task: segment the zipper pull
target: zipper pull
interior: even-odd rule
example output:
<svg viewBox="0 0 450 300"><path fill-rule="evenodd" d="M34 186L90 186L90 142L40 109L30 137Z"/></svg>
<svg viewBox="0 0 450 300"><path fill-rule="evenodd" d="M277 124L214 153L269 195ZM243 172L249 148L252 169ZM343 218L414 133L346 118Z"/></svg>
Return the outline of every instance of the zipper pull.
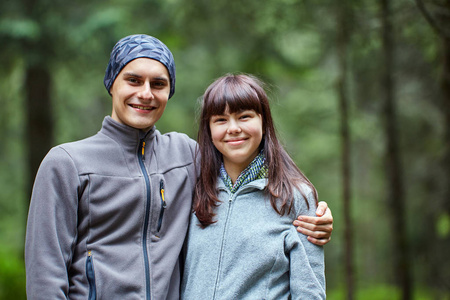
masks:
<svg viewBox="0 0 450 300"><path fill-rule="evenodd" d="M161 199L163 203L162 207L165 208L166 208L166 204L164 194L164 182L162 179L160 182L160 187Z"/></svg>
<svg viewBox="0 0 450 300"><path fill-rule="evenodd" d="M157 232L159 232L161 228L164 214L164 212L166 208L165 196L164 193L165 193L164 186L164 182L161 178L160 185L160 190L161 206L158 223L157 228Z"/></svg>
<svg viewBox="0 0 450 300"><path fill-rule="evenodd" d="M145 161L145 144L146 144L144 140L142 138L141 143L141 156L143 161Z"/></svg>

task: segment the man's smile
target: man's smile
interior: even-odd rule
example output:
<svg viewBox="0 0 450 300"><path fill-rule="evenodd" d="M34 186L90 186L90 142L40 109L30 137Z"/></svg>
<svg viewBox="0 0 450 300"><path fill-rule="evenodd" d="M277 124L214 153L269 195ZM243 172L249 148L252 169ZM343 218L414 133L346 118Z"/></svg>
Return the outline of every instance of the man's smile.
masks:
<svg viewBox="0 0 450 300"><path fill-rule="evenodd" d="M134 104L129 104L129 106L136 109L145 110L152 110L157 108L153 106L146 106Z"/></svg>

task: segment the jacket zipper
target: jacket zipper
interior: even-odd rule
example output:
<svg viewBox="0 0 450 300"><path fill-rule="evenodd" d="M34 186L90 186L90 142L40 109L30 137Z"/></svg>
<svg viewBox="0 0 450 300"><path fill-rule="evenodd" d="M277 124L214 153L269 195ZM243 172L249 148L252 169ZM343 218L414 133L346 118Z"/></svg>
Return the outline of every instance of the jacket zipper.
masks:
<svg viewBox="0 0 450 300"><path fill-rule="evenodd" d="M228 207L227 216L225 222L222 236L222 240L221 245L219 257L219 264L217 272L215 285L214 288L213 299L216 299L216 293L218 288L220 272L221 272L222 259L223 249L225 241L225 235L229 218L231 211L231 207L233 200L233 195L230 195L229 201L228 202L229 206Z"/></svg>
<svg viewBox="0 0 450 300"><path fill-rule="evenodd" d="M145 141L141 138L139 149L142 151L138 151L138 158L140 167L143 174L146 186L146 201L145 212L142 247L143 247L144 262L146 282L146 299L149 300L151 299L150 292L150 275L149 260L147 248L148 248L147 244L148 222L149 224L150 206L151 194L150 181L144 164L145 156L144 157L145 151Z"/></svg>
<svg viewBox="0 0 450 300"><path fill-rule="evenodd" d="M233 194L230 194L229 190L225 188L219 188L220 191L224 191L225 192L229 195L228 206L227 216L225 221L224 228L222 235L222 239L219 257L219 264L217 273L216 278L215 287L214 285L213 299L216 299L216 294L218 287L220 274L221 270L222 260L223 247L225 242L225 235L231 212L231 206L233 202L233 200L237 198L238 195L247 189L254 187L251 182L249 184L240 189Z"/></svg>
<svg viewBox="0 0 450 300"><path fill-rule="evenodd" d="M95 277L93 261L92 252L88 250L88 254L86 262L86 274L89 286L89 293L88 300L95 300L96 298L96 292Z"/></svg>
<svg viewBox="0 0 450 300"><path fill-rule="evenodd" d="M165 209L167 205L166 206L165 195L164 182L161 178L160 185L160 192L161 206L159 218L158 222L157 231L159 232L161 228L164 214Z"/></svg>

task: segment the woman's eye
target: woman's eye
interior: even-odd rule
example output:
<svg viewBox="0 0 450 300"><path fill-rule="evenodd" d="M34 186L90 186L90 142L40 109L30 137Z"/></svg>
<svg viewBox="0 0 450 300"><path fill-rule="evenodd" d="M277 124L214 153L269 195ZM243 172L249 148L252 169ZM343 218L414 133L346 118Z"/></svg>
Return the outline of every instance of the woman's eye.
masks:
<svg viewBox="0 0 450 300"><path fill-rule="evenodd" d="M225 118L217 117L215 118L213 118L213 123L217 123L226 121L226 119Z"/></svg>
<svg viewBox="0 0 450 300"><path fill-rule="evenodd" d="M239 114L238 115L240 119L251 119L256 113L252 110L247 110L243 111Z"/></svg>

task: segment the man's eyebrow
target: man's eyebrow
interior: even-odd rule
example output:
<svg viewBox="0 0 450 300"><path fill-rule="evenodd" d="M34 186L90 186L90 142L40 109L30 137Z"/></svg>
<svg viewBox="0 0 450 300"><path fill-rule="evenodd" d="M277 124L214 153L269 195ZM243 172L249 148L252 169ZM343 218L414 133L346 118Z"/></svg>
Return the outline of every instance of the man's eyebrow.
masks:
<svg viewBox="0 0 450 300"><path fill-rule="evenodd" d="M166 81L167 82L170 80L166 77L156 76L158 77L154 77L153 80Z"/></svg>
<svg viewBox="0 0 450 300"><path fill-rule="evenodd" d="M122 74L124 75L122 76L126 77L130 77L143 78L143 76L132 72L126 72ZM169 82L169 79L167 77L161 76L156 76L158 77L153 77L152 80L155 80Z"/></svg>
<svg viewBox="0 0 450 300"><path fill-rule="evenodd" d="M122 76L127 77L134 77L140 78L144 77L140 75L132 72L126 72L122 74L124 75Z"/></svg>

